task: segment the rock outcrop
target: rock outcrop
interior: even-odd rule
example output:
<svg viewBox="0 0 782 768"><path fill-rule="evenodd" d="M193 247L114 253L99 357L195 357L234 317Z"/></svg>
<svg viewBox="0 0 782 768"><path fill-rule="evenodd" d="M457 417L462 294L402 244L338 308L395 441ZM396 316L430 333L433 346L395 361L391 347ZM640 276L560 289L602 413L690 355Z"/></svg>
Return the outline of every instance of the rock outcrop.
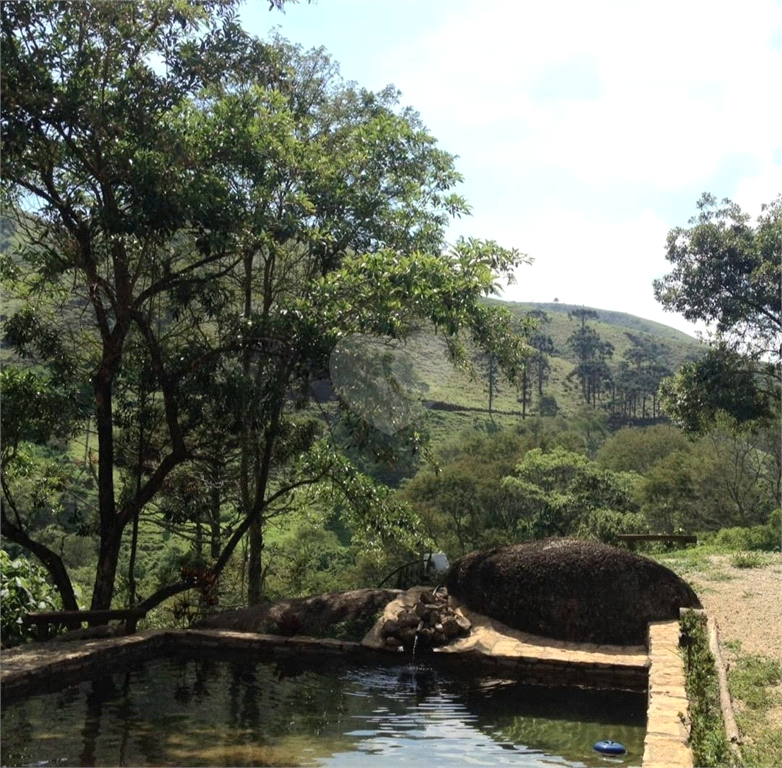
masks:
<svg viewBox="0 0 782 768"><path fill-rule="evenodd" d="M381 589L363 589L350 591L330 593L304 598L284 600L274 603L266 603L259 606L223 611L196 622L195 628L225 629L238 631L277 634L286 636L301 635L316 637L340 636L349 639L360 640L371 626L376 616L390 602L400 594L401 590Z"/></svg>
<svg viewBox="0 0 782 768"><path fill-rule="evenodd" d="M643 645L646 641L648 622L679 618L679 607L701 607L698 598L690 586L670 570L650 559L627 551L596 542L565 539L547 539L469 554L456 561L450 569L445 582L449 592L473 610L498 620L510 627L537 635L561 640L622 645Z"/></svg>
<svg viewBox="0 0 782 768"><path fill-rule="evenodd" d="M418 654L446 645L456 638L465 636L470 633L471 624L458 609L454 609L449 603L447 592L443 587L433 591L430 587L413 587L400 595L386 606L382 615L362 642L365 646L395 650L403 649L408 655L414 651Z"/></svg>

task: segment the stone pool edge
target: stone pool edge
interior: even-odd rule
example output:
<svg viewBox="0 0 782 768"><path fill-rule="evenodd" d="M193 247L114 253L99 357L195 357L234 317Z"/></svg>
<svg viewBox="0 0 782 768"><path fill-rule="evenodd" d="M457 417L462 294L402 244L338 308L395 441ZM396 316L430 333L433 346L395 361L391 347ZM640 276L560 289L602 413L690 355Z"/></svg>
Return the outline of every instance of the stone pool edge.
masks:
<svg viewBox="0 0 782 768"><path fill-rule="evenodd" d="M649 674L648 679L647 726L644 742L643 768L693 768L693 755L689 743L689 703L686 692L684 663L679 648L680 625L678 620L653 622L648 625Z"/></svg>
<svg viewBox="0 0 782 768"><path fill-rule="evenodd" d="M228 630L190 629L186 630L152 630L119 637L72 641L53 641L10 649L2 653L0 671L0 693L3 698L18 698L41 690L68 684L71 679L80 680L92 673L161 655L192 654L217 651L221 654L261 654L272 657L319 658L330 656L371 663L398 664L405 661L402 654L367 647L357 642L299 636L285 637ZM446 668L463 668L466 661L473 670L477 666L489 673L510 674L534 685L575 686L643 692L647 690L648 664L611 663L610 658L597 661L562 659L561 653L548 655L544 647L535 653L522 656L496 654L490 655L470 650L453 653L437 653L426 656L427 663Z"/></svg>
<svg viewBox="0 0 782 768"><path fill-rule="evenodd" d="M94 672L102 672L156 656L219 651L221 655L259 653L276 658L306 658L331 656L373 663L394 664L402 660L398 654L366 647L356 642L295 636L286 637L221 630L153 630L114 638L28 645L3 652L0 670L0 694L3 700L14 699L80 681ZM647 691L647 724L642 768L693 768L687 723L688 702L684 688L684 667L678 648L679 621L652 622L649 626L648 662L644 665L612 664L608 661L594 662L545 658L545 651L533 656L490 656L468 651L457 653L436 653L426 658L439 666L458 668L467 661L473 669L477 664L488 673L512 674L534 685L577 685L596 688Z"/></svg>

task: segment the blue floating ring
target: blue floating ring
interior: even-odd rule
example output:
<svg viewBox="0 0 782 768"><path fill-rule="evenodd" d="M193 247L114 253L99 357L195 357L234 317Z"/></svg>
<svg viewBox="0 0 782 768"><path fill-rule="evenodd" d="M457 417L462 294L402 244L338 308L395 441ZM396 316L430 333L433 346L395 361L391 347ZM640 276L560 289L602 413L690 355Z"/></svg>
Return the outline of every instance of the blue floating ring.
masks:
<svg viewBox="0 0 782 768"><path fill-rule="evenodd" d="M593 749L598 752L603 754L622 755L626 753L625 747L620 743L609 740L595 742Z"/></svg>

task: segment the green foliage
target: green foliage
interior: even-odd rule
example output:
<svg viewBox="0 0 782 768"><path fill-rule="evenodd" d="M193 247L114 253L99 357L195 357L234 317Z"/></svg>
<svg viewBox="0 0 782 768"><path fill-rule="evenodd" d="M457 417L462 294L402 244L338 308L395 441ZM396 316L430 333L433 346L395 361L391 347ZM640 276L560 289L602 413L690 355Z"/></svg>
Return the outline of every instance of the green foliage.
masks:
<svg viewBox="0 0 782 768"><path fill-rule="evenodd" d="M60 607L55 591L48 581L42 568L34 564L24 557L14 559L4 550L0 550L0 627L2 631L2 647L8 647L29 641L34 637L34 627L25 623L25 617L28 612L48 610L55 610Z"/></svg>
<svg viewBox="0 0 782 768"><path fill-rule="evenodd" d="M69 438L78 427L80 421L86 414L83 399L79 400L72 389L63 388L48 374L23 369L13 366L4 366L0 374L0 390L2 394L2 430L3 434L2 455L2 465L4 469L15 458L22 443L29 442L43 444L54 438Z"/></svg>
<svg viewBox="0 0 782 768"><path fill-rule="evenodd" d="M534 538L541 538L552 535L575 535L579 529L586 535L616 536L619 519L605 513L609 510L619 515L637 510L633 497L634 477L603 470L583 455L558 447L547 453L538 448L527 452L515 469L514 475L504 478L501 485L510 495L522 519L527 522ZM639 518L631 518L625 524L630 530L640 524ZM596 514L589 521L589 515L599 511L603 514Z"/></svg>
<svg viewBox="0 0 782 768"><path fill-rule="evenodd" d="M645 428L633 427L624 427L609 437L597 452L595 460L603 468L618 472L635 472L643 475L654 465L675 451L687 451L690 444L681 431L668 425L656 425Z"/></svg>
<svg viewBox="0 0 782 768"><path fill-rule="evenodd" d="M4 89L15 97L4 106L4 137L8 139L2 183L22 245L14 258L28 269L7 270L22 306L7 325L18 353L50 367L60 358L71 362L78 391L89 388L97 441L97 530L100 544L92 606L110 605L124 531L142 515L162 515L163 522L199 540L208 524L214 571L224 568L244 535L250 533L249 600L259 600L264 524L293 505L295 491L312 487L320 502L350 506L356 537L377 550L396 537L407 544L420 534L412 516L340 455L345 441L325 447L300 412L307 408L312 384L327 377L329 360L338 344L359 333L397 342L424 324L443 336L450 361L462 364L474 348L491 353L509 381L516 381L525 347L508 314L479 302L528 259L491 241L461 240L444 253L444 235L449 219L469 212L466 202L451 190L461 180L452 155L440 149L413 109L399 107L399 92L389 87L376 94L341 80L336 66L323 51L306 52L274 35L268 42L251 37L238 26L234 2L154 2L137 9L131 5L16 4L2 7ZM414 450L423 445L422 435L392 415L383 423ZM4 516L2 532L24 546L32 547L21 513L16 527ZM55 310L40 319L37 305L81 309L75 329ZM355 433L366 432L367 424L355 419Z"/></svg>
<svg viewBox="0 0 782 768"><path fill-rule="evenodd" d="M665 379L661 384L660 393L664 409L674 422L687 432L693 434L701 434L707 431L721 415L727 415L740 425L759 420L769 421L774 416L775 402L778 397L776 385L772 385L773 370L766 363L757 363L735 352L723 344L711 348L705 357L696 362L686 363L674 377Z"/></svg>
<svg viewBox="0 0 782 768"><path fill-rule="evenodd" d="M689 319L703 321L715 327L717 343L703 360L686 366L675 378L666 382L663 389L666 411L688 431L703 432L721 411L727 412L738 424L771 416L779 399L780 373L780 353L779 338L782 331L782 300L779 289L782 272L779 255L782 244L782 194L763 208L756 222L736 204L727 199L719 203L714 196L705 193L698 202L699 214L690 220L690 228L677 227L669 232L666 257L673 264L673 271L654 284L656 298L667 308L680 312Z"/></svg>
<svg viewBox="0 0 782 768"><path fill-rule="evenodd" d="M588 327L593 329L602 341L613 345L613 355L607 363L617 389L613 395L603 394L602 406L613 410L615 423L625 423L633 418L633 407L639 420L642 412L644 392L646 396L646 417L651 420L653 407L659 419L659 399L655 404L652 390L654 376L658 378L666 371L676 372L684 362L698 359L706 352L706 346L690 336L669 327L634 316L602 309L592 309L599 317L588 321ZM516 303L503 301L502 305L511 311L520 320L529 315L541 313L546 314L545 335L552 339L554 351L546 357L550 366L544 388L544 396L554 397L561 412L568 416L575 413L583 401L580 380L573 387L574 368L580 361L568 341L574 330L573 321L567 318L575 311L585 309L573 305L546 303ZM635 374L635 349L640 345L641 349L654 354L654 358L641 363L640 375ZM465 386L462 392L455 392L451 401L473 405L473 397L468 404L465 395L471 390ZM496 405L497 409L509 408L512 403L506 403L501 394ZM627 381L621 380L623 366L633 369ZM626 402L623 389L625 382L629 388ZM536 373L533 351L532 371ZM538 404L539 415L552 415L541 411ZM533 398L532 413L537 409ZM486 405L476 401L475 405ZM633 392L638 396L633 400Z"/></svg>
<svg viewBox="0 0 782 768"><path fill-rule="evenodd" d="M763 558L756 552L737 552L730 558L730 562L733 567L740 568L753 568L762 567L764 564Z"/></svg>
<svg viewBox="0 0 782 768"><path fill-rule="evenodd" d="M778 439L772 428L753 426L737 429L719 421L708 433L683 449L675 450L651 466L645 474L639 489L642 507L654 529L669 532L681 527L687 530L716 530L720 528L766 525L771 512L778 503L779 481Z"/></svg>
<svg viewBox="0 0 782 768"><path fill-rule="evenodd" d="M286 597L300 597L352 588L350 574L355 562L355 550L341 544L333 532L316 525L307 525L300 528L295 535L279 544L270 545L267 557L269 569L266 579L265 591L272 599Z"/></svg>
<svg viewBox="0 0 782 768"><path fill-rule="evenodd" d="M327 626L324 635L324 637L355 642L360 642L372 628L382 614L382 611L372 614L366 614L354 620L340 622Z"/></svg>
<svg viewBox="0 0 782 768"><path fill-rule="evenodd" d="M779 355L777 338L782 326L782 301L779 290L782 273L779 256L782 245L782 194L763 208L756 224L752 224L750 215L742 211L738 205L726 199L719 203L714 196L706 193L698 201L698 215L690 220L690 228L676 227L668 233L666 258L673 266L672 272L654 283L656 298L667 308L680 312L690 320L716 324L718 334L756 352L762 350Z"/></svg>
<svg viewBox="0 0 782 768"><path fill-rule="evenodd" d="M519 516L517 507L501 486L501 479L511 471L518 459L530 445L535 445L535 437L531 432L499 431L488 436L464 432L458 438L442 446L437 455L437 467L423 468L415 477L402 485L399 495L412 505L422 519L427 531L438 547L453 558L477 548L495 543L522 540L528 536L526 525Z"/></svg>
<svg viewBox="0 0 782 768"><path fill-rule="evenodd" d="M782 541L782 535L779 529L779 513L775 510L771 515L768 523L764 525L745 527L737 527L723 528L717 531L704 533L701 538L704 544L711 546L720 551L752 553L760 551L779 551Z"/></svg>
<svg viewBox="0 0 782 768"><path fill-rule="evenodd" d="M575 530L576 538L593 539L609 544L616 545L620 542L617 537L624 534L643 533L648 532L649 528L646 518L642 513L622 512L601 509L590 511L580 520Z"/></svg>
<svg viewBox="0 0 782 768"><path fill-rule="evenodd" d="M626 332L625 334L632 346L624 352L623 358L614 374L614 385L611 408L614 417L625 421L650 418L653 422L661 415L660 404L657 395L660 382L673 371L661 361L666 358L666 345L658 340Z"/></svg>
<svg viewBox="0 0 782 768"><path fill-rule="evenodd" d="M728 765L731 757L728 741L725 734L719 700L719 685L713 657L708 648L705 617L688 611L681 620L681 633L686 644L684 652L686 677L686 689L689 702L689 712L691 720L690 742L693 753L694 763L699 766L721 766Z"/></svg>
<svg viewBox="0 0 782 768"><path fill-rule="evenodd" d="M567 340L576 357L578 363L568 378L578 378L584 403L596 406L604 390L611 384L612 374L607 361L613 356L614 348L611 343L603 340L594 328L585 324L588 319L596 320L598 316L595 311L584 308L572 311L569 316L580 320L580 327L576 328Z"/></svg>

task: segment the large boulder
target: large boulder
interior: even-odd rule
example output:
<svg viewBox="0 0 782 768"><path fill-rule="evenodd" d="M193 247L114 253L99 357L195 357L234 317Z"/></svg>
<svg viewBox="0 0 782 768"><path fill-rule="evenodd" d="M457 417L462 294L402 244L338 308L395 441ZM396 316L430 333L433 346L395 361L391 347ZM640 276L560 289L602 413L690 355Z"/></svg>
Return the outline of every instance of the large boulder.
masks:
<svg viewBox="0 0 782 768"><path fill-rule="evenodd" d="M652 621L677 619L680 607L701 607L697 596L688 584L667 568L646 557L596 542L565 539L547 539L468 554L455 562L446 577L446 585L450 594L464 602L470 609L496 619L513 628L546 637L570 641L625 645L640 645L646 642L647 624Z"/></svg>
<svg viewBox="0 0 782 768"><path fill-rule="evenodd" d="M282 600L276 603L265 603L257 606L224 611L198 621L194 628L224 629L236 631L277 634L286 636L301 635L316 637L338 637L360 640L373 624L378 613L400 594L401 590L381 589L361 589L352 591L330 593L304 598Z"/></svg>

